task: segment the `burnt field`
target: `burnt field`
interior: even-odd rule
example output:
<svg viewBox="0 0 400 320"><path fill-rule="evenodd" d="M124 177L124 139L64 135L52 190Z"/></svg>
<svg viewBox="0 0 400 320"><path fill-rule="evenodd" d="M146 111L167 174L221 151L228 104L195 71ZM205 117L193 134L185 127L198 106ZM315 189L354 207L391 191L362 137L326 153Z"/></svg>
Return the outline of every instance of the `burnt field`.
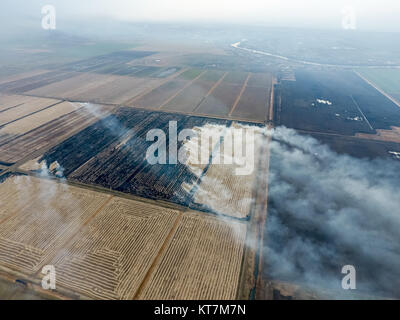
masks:
<svg viewBox="0 0 400 320"><path fill-rule="evenodd" d="M145 158L147 149L155 142L146 141L146 133L152 129L162 129L167 135L167 151L169 147L168 138L168 129L169 121L177 121L178 132L185 128L191 128L211 123L227 125L227 121L158 112L152 112L128 108L120 108L116 113L101 120L87 128L45 153L39 161L45 160L47 164L58 162L63 169L64 174L69 180L103 187L152 199L164 200L184 205L188 205L191 195L188 191L183 189L182 185L193 185L198 178L185 164L158 164L150 165ZM178 150L182 146L178 141Z"/></svg>
<svg viewBox="0 0 400 320"><path fill-rule="evenodd" d="M322 143L328 145L331 149L339 154L346 154L358 158L366 158L370 159L381 158L391 158L395 159L394 155L390 152L400 152L400 144L394 142L384 141L370 140L362 138L329 135L313 133L311 136L317 139Z"/></svg>
<svg viewBox="0 0 400 320"><path fill-rule="evenodd" d="M297 70L296 75L296 81L282 81L276 88L276 104L275 121L276 125L283 125L287 127L313 132L332 133L351 136L357 133L376 133L376 129L388 129L392 126L400 126L400 108L368 84L352 71L319 71Z"/></svg>

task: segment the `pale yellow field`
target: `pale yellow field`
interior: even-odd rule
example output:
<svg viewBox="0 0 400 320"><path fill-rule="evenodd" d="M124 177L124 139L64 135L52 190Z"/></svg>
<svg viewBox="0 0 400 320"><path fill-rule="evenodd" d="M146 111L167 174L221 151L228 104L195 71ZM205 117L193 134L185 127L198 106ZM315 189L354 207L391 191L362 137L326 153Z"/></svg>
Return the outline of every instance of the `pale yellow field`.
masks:
<svg viewBox="0 0 400 320"><path fill-rule="evenodd" d="M72 99L78 96L82 93L94 88L113 81L116 77L108 75L103 75L91 73L85 73L83 74L78 74L74 77L65 80L50 84L28 92L26 94L36 95L34 96L52 97L63 99Z"/></svg>
<svg viewBox="0 0 400 320"><path fill-rule="evenodd" d="M140 299L157 299L161 300L184 299L200 300L205 299L235 299L239 282L239 278L246 234L246 225L238 222L223 221L209 216L203 216L197 213L185 213L171 242L155 271L151 274L147 284L138 297Z"/></svg>
<svg viewBox="0 0 400 320"><path fill-rule="evenodd" d="M32 276L41 270L42 266L54 256L62 251L65 244L81 227L93 215L109 200L110 196L57 183L48 180L22 176L9 178L0 185L0 194L7 196L7 201L15 206L8 211L0 226L0 269L10 269Z"/></svg>
<svg viewBox="0 0 400 320"><path fill-rule="evenodd" d="M14 95L0 94L0 111L6 110L6 109L14 107L24 103L27 101L29 101L30 97L28 96Z"/></svg>
<svg viewBox="0 0 400 320"><path fill-rule="evenodd" d="M29 72L13 75L4 76L0 77L0 84L15 81L26 78L31 77L42 74L50 71L46 70L35 70Z"/></svg>
<svg viewBox="0 0 400 320"><path fill-rule="evenodd" d="M18 135L23 134L40 126L63 115L67 114L80 108L80 105L68 102L63 102L52 107L29 116L19 120L11 123L0 129L0 136L5 135Z"/></svg>
<svg viewBox="0 0 400 320"><path fill-rule="evenodd" d="M96 299L132 299L146 275L153 261L157 255L179 215L178 211L163 208L130 200L113 198L90 223L77 234L71 244L55 259L54 264L58 272L58 284L84 296Z"/></svg>
<svg viewBox="0 0 400 320"><path fill-rule="evenodd" d="M234 140L234 130L246 128L234 123L225 134L224 140L219 150L214 156L214 160L219 157L219 164L213 160L207 171L202 178L194 197L194 202L209 207L215 212L237 218L246 218L250 213L251 207L254 202L253 192L255 187L258 170L259 154L260 145L265 142L260 133L254 131L254 138L248 139L243 130L242 139L243 143L241 144ZM246 147L253 146L250 149L237 153L238 147L242 145ZM234 164L239 162L242 155L246 162L242 164ZM228 140L230 136L232 139Z"/></svg>
<svg viewBox="0 0 400 320"><path fill-rule="evenodd" d="M52 99L44 98L29 97L29 99L24 101L24 103L19 106L7 110L0 113L0 126L20 118L30 114L41 110L60 101ZM16 105L19 103L15 104Z"/></svg>
<svg viewBox="0 0 400 320"><path fill-rule="evenodd" d="M98 103L121 104L131 99L145 91L158 85L162 81L158 79L137 78L118 76L110 76L112 81L106 83L86 90L77 94L72 95L70 99L81 101L92 101Z"/></svg>

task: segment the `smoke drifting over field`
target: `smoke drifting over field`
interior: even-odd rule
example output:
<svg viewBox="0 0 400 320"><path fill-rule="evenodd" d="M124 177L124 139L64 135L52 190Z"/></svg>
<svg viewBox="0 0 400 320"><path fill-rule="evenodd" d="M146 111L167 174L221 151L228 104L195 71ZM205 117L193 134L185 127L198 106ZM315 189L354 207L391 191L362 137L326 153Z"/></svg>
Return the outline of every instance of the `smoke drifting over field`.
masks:
<svg viewBox="0 0 400 320"><path fill-rule="evenodd" d="M267 227L266 256L269 276L276 279L294 281L316 287L341 290L341 282L344 275L340 273L343 265L354 265L357 272L357 292L378 296L400 296L400 164L393 160L363 160L336 154L313 138L298 135L293 129L277 128L272 134L273 139L270 146L271 154L271 161L269 183L269 205Z"/></svg>

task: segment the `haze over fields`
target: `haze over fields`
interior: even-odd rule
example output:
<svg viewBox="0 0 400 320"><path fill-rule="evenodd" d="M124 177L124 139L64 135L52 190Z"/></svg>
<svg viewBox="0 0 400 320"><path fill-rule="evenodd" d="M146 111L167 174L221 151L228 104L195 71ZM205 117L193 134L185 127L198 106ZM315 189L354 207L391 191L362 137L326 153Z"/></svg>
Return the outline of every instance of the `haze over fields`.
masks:
<svg viewBox="0 0 400 320"><path fill-rule="evenodd" d="M32 286L23 289L42 298L40 268L49 263L61 269L59 289L49 293L50 298L127 299L231 299L400 298L400 59L400 3L396 0L301 1L295 0L201 0L109 0L1 0L0 8L0 298L14 290L7 281L26 279ZM199 146L205 161L199 164L192 154L182 163L147 160L148 148L164 144L152 154L157 160L172 153L174 147L198 151L201 132L211 137L211 143ZM353 265L357 271L357 291L342 290L342 266ZM56 9L56 27L50 30L42 27L42 6L50 4ZM252 150L241 159L253 169L241 176L233 151L246 149ZM256 132L249 140L241 136L233 143L236 129ZM190 130L195 136L177 137L172 128ZM153 129L166 134L150 138Z"/></svg>

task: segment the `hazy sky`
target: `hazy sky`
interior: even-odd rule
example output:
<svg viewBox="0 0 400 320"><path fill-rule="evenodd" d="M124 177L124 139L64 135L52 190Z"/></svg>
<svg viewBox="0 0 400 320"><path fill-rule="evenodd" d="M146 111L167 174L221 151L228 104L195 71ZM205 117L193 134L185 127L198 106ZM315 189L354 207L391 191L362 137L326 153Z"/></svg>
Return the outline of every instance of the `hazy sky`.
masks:
<svg viewBox="0 0 400 320"><path fill-rule="evenodd" d="M40 13L40 6L47 4L52 4L56 7L58 15L67 17L106 16L122 20L135 21L180 22L199 22L212 23L216 22L244 24L252 24L272 26L290 26L327 28L341 28L342 16L342 9L349 6L353 7L357 18L357 28L367 30L387 30L400 31L400 0L395 0L1 0L1 13L12 11L17 13L28 12L32 15Z"/></svg>

